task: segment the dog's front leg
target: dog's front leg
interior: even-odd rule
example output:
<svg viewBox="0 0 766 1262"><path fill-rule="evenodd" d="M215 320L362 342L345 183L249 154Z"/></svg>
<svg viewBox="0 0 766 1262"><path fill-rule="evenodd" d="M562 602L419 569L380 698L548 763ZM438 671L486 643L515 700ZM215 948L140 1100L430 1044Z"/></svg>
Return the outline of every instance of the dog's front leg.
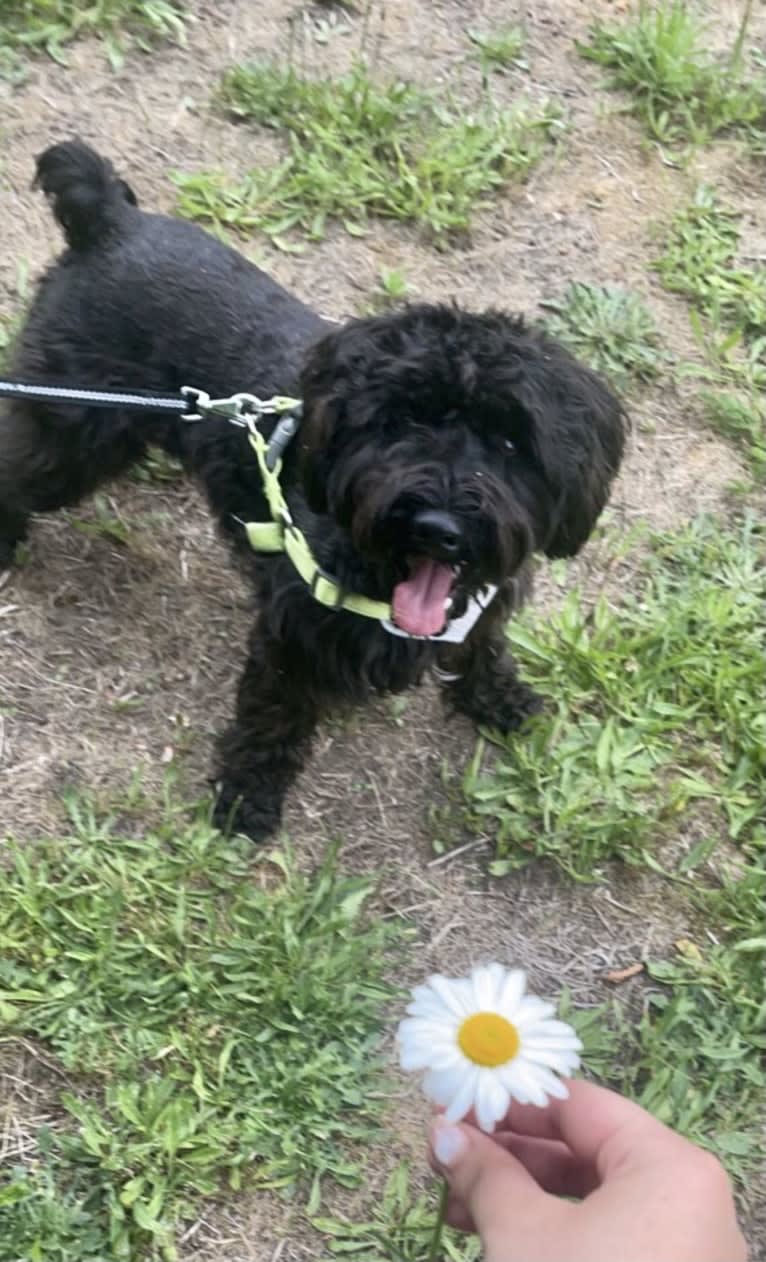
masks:
<svg viewBox="0 0 766 1262"><path fill-rule="evenodd" d="M254 841L264 840L279 827L286 792L307 759L320 709L299 669L290 668L286 646L265 634L257 622L250 640L248 660L238 686L236 720L220 739L218 750L218 793L214 820L224 831L244 833Z"/></svg>
<svg viewBox="0 0 766 1262"><path fill-rule="evenodd" d="M507 650L502 628L492 610L487 612L465 643L459 646L445 647L439 657L438 674L443 686L445 699L450 708L466 715L478 725L494 728L504 733L518 729L528 718L542 710L544 701L537 692L518 677L516 662Z"/></svg>

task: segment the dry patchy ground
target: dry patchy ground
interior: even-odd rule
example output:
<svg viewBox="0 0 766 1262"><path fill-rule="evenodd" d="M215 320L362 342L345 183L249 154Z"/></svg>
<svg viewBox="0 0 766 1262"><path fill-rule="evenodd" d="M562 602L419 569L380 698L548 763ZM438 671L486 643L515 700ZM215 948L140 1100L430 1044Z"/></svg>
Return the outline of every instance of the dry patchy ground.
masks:
<svg viewBox="0 0 766 1262"><path fill-rule="evenodd" d="M98 529L94 506L37 522L24 568L4 578L0 601L0 830L26 840L55 831L62 821L61 789L74 784L107 794L124 787L136 768L150 791L157 789L171 762L190 798L204 791L213 738L230 713L251 598L230 566L198 494L186 484L129 481L109 489L106 510L120 525L124 539ZM400 269L418 296L538 311L539 301L559 295L569 279L626 284L644 296L677 355L692 346L684 304L662 292L649 270L656 224L685 202L700 178L710 178L740 206L753 253L766 249L759 173L744 169L733 145L702 151L686 170L663 159L599 87L601 72L574 53L593 15L625 7L557 0L511 6L498 0L388 0L367 31L383 70L468 91L476 89L476 64L467 60L466 30L523 22L528 66L496 79L495 92L558 98L567 109L571 125L559 149L479 216L470 238L438 253L411 227L376 225L361 239L335 228L300 255L284 254L256 239L241 243L246 252L325 313L339 319L365 306L382 266ZM616 869L606 886L573 886L542 863L493 883L484 876L481 838L465 834L466 847L435 861L433 808L445 804L444 767L459 773L474 751L475 733L459 719L444 725L436 692L427 685L402 707L386 704L324 727L310 768L291 796L285 827L306 863L320 854L328 838L342 837L342 861L352 869L385 871L383 899L389 913L415 918L421 946L412 960L413 980L436 965L448 973L489 954L524 962L543 991L569 985L576 1000L587 1005L604 999L608 969L666 953L689 929L687 910L653 876ZM208 95L222 69L236 60L287 51L291 5L281 0L197 0L186 46L130 55L115 74L95 41L72 45L65 67L38 60L21 88L0 88L0 307L13 310L20 266L34 279L61 245L43 199L29 188L35 155L51 142L76 133L110 155L129 177L145 206L173 210L175 192L167 174L212 166L236 173L275 156L270 134L235 127L208 108ZM667 528L722 504L739 467L731 448L699 425L692 391L667 382L640 394L629 456L610 508L611 526L623 531L640 519ZM277 1198L263 1195L209 1213L182 1247L183 1257L291 1262L322 1251ZM336 69L348 65L360 37L361 15L349 10L322 44L326 11L308 8L295 19L301 58ZM12 1096L29 1124L46 1111L44 1064L24 1050L9 1068ZM398 1155L420 1154L420 1105L404 1093L392 1117L402 1131ZM598 543L579 563L579 573L595 586L609 577L609 552ZM557 599L543 572L537 600ZM733 30L729 5L719 9L720 27Z"/></svg>

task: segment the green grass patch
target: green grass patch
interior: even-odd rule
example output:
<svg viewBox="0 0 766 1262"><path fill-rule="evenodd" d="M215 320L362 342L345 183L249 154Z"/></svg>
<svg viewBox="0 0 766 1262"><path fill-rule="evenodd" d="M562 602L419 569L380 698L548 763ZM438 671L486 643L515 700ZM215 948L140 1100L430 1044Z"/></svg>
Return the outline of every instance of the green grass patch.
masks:
<svg viewBox="0 0 766 1262"><path fill-rule="evenodd" d="M766 874L762 845L747 846L748 861L715 885L701 885L697 873L685 890L711 934L700 930L695 939L679 939L671 958L646 960L645 984L627 1000L620 996L587 1012L562 1008L563 1016L577 1027L584 1044L584 1063L603 1081L644 1106L663 1122L719 1156L737 1182L740 1195L746 1203L758 1184L753 1177L761 1160L763 1112L766 1107L766 996L763 988L766 941L763 931L763 903L766 896Z"/></svg>
<svg viewBox="0 0 766 1262"><path fill-rule="evenodd" d="M577 880L597 879L606 860L618 858L633 864L654 864L652 849L703 819L705 834L695 854L699 863L725 838L742 843L758 834L766 788L766 721L762 701L766 672L762 642L764 585L762 529L750 517L737 529L703 518L677 534L652 536L643 571L631 579L631 589L616 609L603 598L591 608L575 590L557 613L540 618L531 613L511 624L507 636L526 677L547 697L548 713L533 722L523 737L496 738L497 756L483 773L481 745L464 778L465 800L477 828L489 834L496 852L491 871L499 875L544 855Z"/></svg>
<svg viewBox="0 0 766 1262"><path fill-rule="evenodd" d="M591 29L589 42L578 45L579 53L611 71L609 86L627 91L633 99L632 112L637 115L652 138L664 144L703 143L722 132L739 130L760 146L766 133L766 78L760 71L747 69L743 52L752 4L746 3L740 28L732 52L724 58L711 54L705 22L684 0L674 0L669 4L640 4L636 18L620 24L596 22Z"/></svg>
<svg viewBox="0 0 766 1262"><path fill-rule="evenodd" d="M382 1082L376 1049L390 992L382 977L392 930L363 916L371 882L340 875L332 852L312 876L301 874L289 855L255 853L250 845L225 841L200 815L192 820L169 805L159 826L144 837L74 801L70 833L21 847L9 846L8 863L0 875L0 1016L9 1032L42 1041L76 1083L59 1098L67 1122L61 1132L41 1135L34 1164L0 1184L0 1258L172 1259L178 1225L199 1212L200 1199L247 1182L294 1191L296 1183L313 1184L313 1201L319 1201L321 1178L354 1186L362 1173L349 1147L374 1135Z"/></svg>
<svg viewBox="0 0 766 1262"><path fill-rule="evenodd" d="M483 32L476 30L468 30L468 36L476 51L483 73L506 69L512 66L522 69L527 68L522 56L524 44L524 33L520 26L511 26L493 31Z"/></svg>
<svg viewBox="0 0 766 1262"><path fill-rule="evenodd" d="M648 962L649 987L645 1012L635 1027L626 1013L622 1020L625 1073L612 1082L674 1128L717 1155L738 1182L745 1201L755 1190L754 1174L762 1157L762 1120L766 1103L766 998L764 990L766 939L763 929L763 908L766 895L766 877L762 847L751 849L752 859L741 870L725 878L721 888L691 888L690 895L712 935L702 932L692 941L680 940L673 958Z"/></svg>
<svg viewBox="0 0 766 1262"><path fill-rule="evenodd" d="M686 297L714 325L736 330L746 339L766 338L766 266L750 267L736 261L740 240L739 214L720 204L713 190L703 185L697 192L694 202L674 217L665 241L664 252L654 265L666 289Z"/></svg>
<svg viewBox="0 0 766 1262"><path fill-rule="evenodd" d="M731 441L747 464L754 477L761 478L766 472L766 406L762 398L755 395L740 395L724 390L706 390L701 393L704 419L711 429Z"/></svg>
<svg viewBox="0 0 766 1262"><path fill-rule="evenodd" d="M659 375L668 358L661 348L661 339L651 314L640 297L620 287L600 286L582 282L571 282L560 301L549 301L541 304L549 313L544 322L547 330L562 341L577 355L613 381L616 386L624 388L631 383L652 381Z"/></svg>
<svg viewBox="0 0 766 1262"><path fill-rule="evenodd" d="M653 263L665 288L686 298L691 305L690 320L703 362L682 364L681 374L701 378L709 385L726 389L705 390L700 399L708 425L731 440L754 474L762 473L764 466L766 409L762 398L766 383L766 268L761 264L750 266L740 260L740 215L720 203L712 189L700 186L693 202L674 217L665 238L663 254Z"/></svg>
<svg viewBox="0 0 766 1262"><path fill-rule="evenodd" d="M0 371L5 371L12 359L14 345L23 325L29 298L29 269L26 260L20 260L17 265L12 308L9 314L0 314Z"/></svg>
<svg viewBox="0 0 766 1262"><path fill-rule="evenodd" d="M166 453L162 448L150 446L144 459L130 471L134 480L145 483L157 483L161 484L176 483L184 478L184 472L182 462Z"/></svg>
<svg viewBox="0 0 766 1262"><path fill-rule="evenodd" d="M364 305L363 310L365 314L376 313L391 309L406 302L413 294L413 289L407 278L406 274L400 269L383 266L379 271L376 286L372 293L370 300Z"/></svg>
<svg viewBox="0 0 766 1262"><path fill-rule="evenodd" d="M4 371L9 361L12 348L18 329L17 321L13 318L0 315L0 371Z"/></svg>
<svg viewBox="0 0 766 1262"><path fill-rule="evenodd" d="M44 52L58 61L64 61L64 47L78 36L97 35L103 40L111 62L116 68L121 63L126 43L130 41L145 49L157 38L183 38L187 9L179 0L2 0L2 22L0 26L0 70L15 77L19 71L20 59L24 53Z"/></svg>
<svg viewBox="0 0 766 1262"><path fill-rule="evenodd" d="M550 105L499 110L484 99L474 111L439 99L435 95L402 81L377 84L360 62L341 79L308 79L290 67L268 64L235 67L224 76L217 96L220 104L234 120L278 130L285 143L285 159L272 168L252 170L238 183L214 172L175 176L182 214L214 223L218 229L259 230L287 249L289 233L310 240L322 238L330 221L340 221L351 234L362 234L371 218L379 217L423 224L438 242L453 232L469 229L473 214L510 180L521 177L540 159L559 122L558 111Z"/></svg>
<svg viewBox="0 0 766 1262"><path fill-rule="evenodd" d="M393 1169L379 1198L371 1204L367 1221L355 1221L342 1217L317 1217L313 1224L326 1237L328 1254L356 1257L366 1262L435 1262L430 1250L436 1216L436 1196L412 1186L412 1171L408 1163L402 1161ZM480 1262L481 1248L478 1238L465 1236L447 1228L442 1233L439 1262Z"/></svg>

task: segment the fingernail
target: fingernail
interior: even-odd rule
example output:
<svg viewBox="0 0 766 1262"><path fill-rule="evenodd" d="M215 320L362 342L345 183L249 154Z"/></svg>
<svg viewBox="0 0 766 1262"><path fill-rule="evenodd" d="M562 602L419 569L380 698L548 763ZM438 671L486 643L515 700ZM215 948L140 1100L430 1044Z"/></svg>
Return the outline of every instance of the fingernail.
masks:
<svg viewBox="0 0 766 1262"><path fill-rule="evenodd" d="M433 1124L431 1135L432 1148L437 1161L443 1166L448 1168L456 1162L464 1152L467 1145L465 1137L461 1130L457 1127L439 1120Z"/></svg>

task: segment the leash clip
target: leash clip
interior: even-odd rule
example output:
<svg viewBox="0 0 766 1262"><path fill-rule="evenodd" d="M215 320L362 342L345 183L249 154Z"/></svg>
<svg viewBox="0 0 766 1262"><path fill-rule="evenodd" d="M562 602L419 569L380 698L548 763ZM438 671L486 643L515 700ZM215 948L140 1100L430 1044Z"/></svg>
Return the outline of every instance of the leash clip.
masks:
<svg viewBox="0 0 766 1262"><path fill-rule="evenodd" d="M266 400L248 392L239 392L227 397L212 399L208 392L192 386L184 386L179 393L190 403L190 410L182 415L182 420L192 422L201 420L207 416L216 416L242 427L251 427L252 421L266 415L281 415L287 413L300 416L301 400L286 396L276 395Z"/></svg>
<svg viewBox="0 0 766 1262"><path fill-rule="evenodd" d="M197 422L208 416L219 417L238 427L247 428L254 436L258 431L258 422L265 416L275 415L280 418L267 441L265 457L267 468L272 472L299 428L302 412L301 400L286 396L277 395L265 400L247 392L241 392L225 398L212 399L207 392L193 387L186 386L181 389L182 396L190 403L192 410L183 414L181 419L186 422Z"/></svg>

